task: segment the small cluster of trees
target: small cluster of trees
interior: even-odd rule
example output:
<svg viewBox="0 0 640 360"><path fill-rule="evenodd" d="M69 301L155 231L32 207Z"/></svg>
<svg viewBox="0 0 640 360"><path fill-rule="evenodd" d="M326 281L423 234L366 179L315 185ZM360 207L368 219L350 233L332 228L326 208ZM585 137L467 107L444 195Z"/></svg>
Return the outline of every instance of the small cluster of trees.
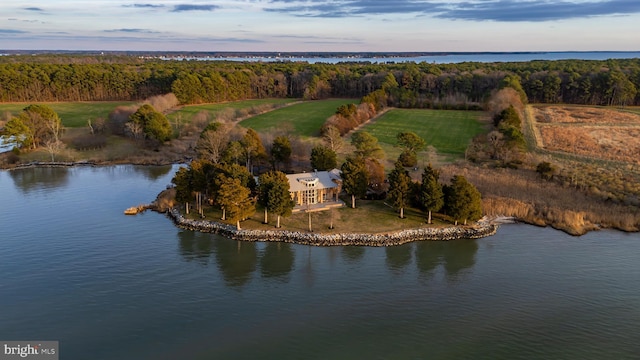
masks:
<svg viewBox="0 0 640 360"><path fill-rule="evenodd" d="M456 174L451 180L450 185L441 185L438 181L440 175L438 170L434 169L430 164L423 170L421 182L413 182L407 170L402 165L398 160L389 176L389 191L387 197L393 207L399 210L400 218L404 218L404 208L410 205L413 205L428 212L427 222L432 224L432 213L442 211L454 219L456 226L459 220L465 223L468 221L475 221L482 217L482 209L481 196L477 189L462 176Z"/></svg>
<svg viewBox="0 0 640 360"><path fill-rule="evenodd" d="M5 133L3 135L8 143L14 143L18 148L35 149L43 146L51 155L52 162L54 160L54 154L65 146L60 139L64 130L60 117L53 109L46 105L37 104L26 106L19 115L9 120L5 126Z"/></svg>

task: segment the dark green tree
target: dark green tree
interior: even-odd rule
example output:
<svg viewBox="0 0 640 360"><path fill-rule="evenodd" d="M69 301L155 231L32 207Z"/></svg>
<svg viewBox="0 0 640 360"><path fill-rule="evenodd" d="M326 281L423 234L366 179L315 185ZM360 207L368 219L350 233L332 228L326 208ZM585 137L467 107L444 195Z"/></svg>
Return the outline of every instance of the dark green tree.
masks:
<svg viewBox="0 0 640 360"><path fill-rule="evenodd" d="M218 202L228 215L227 218L236 223L237 230L241 230L240 221L244 220L255 213L255 202L251 196L251 191L241 183L240 179L225 178L218 190L218 194L217 198Z"/></svg>
<svg viewBox="0 0 640 360"><path fill-rule="evenodd" d="M341 167L341 175L343 182L342 187L348 195L350 195L352 199L352 208L356 208L355 201L355 197L363 197L366 195L368 179L368 174L366 168L364 159L357 157L356 158L348 157Z"/></svg>
<svg viewBox="0 0 640 360"><path fill-rule="evenodd" d="M442 185L438 182L440 174L439 171L435 169L429 164L423 171L420 189L420 201L422 206L428 213L427 223L432 224L432 212L440 211L444 204L444 195Z"/></svg>
<svg viewBox="0 0 640 360"><path fill-rule="evenodd" d="M384 152L378 143L378 139L376 137L365 131L361 131L352 135L351 139L351 143L356 149L355 154L360 157L364 159L371 158L380 159L384 158Z"/></svg>
<svg viewBox="0 0 640 360"><path fill-rule="evenodd" d="M394 168L389 175L389 190L387 194L388 199L389 199L394 207L400 211L400 218L404 218L404 209L409 203L411 195L411 179L407 170L402 165L400 161L396 161Z"/></svg>
<svg viewBox="0 0 640 360"><path fill-rule="evenodd" d="M192 183L191 175L192 175L189 169L185 167L180 167L173 177L171 181L175 186L176 194L176 201L180 203L184 203L186 213L189 214L189 206L188 204L191 199L191 194L192 190L191 181Z"/></svg>
<svg viewBox="0 0 640 360"><path fill-rule="evenodd" d="M448 215L452 217L457 225L459 220L463 220L466 226L467 221L476 221L482 217L482 208L481 195L478 190L461 175L455 175L451 181L451 185L445 186L444 190L445 198L445 206Z"/></svg>
<svg viewBox="0 0 640 360"><path fill-rule="evenodd" d="M260 175L258 182L259 184L259 195L258 200L265 210L265 223L268 223L267 211L277 214L277 223L276 227L280 229L280 216L290 216L295 205L289 192L289 183L285 174L279 171L271 171Z"/></svg>
<svg viewBox="0 0 640 360"><path fill-rule="evenodd" d="M241 143L245 150L246 164L248 171L253 174L253 163L257 160L266 158L266 151L258 134L254 129L249 128L243 137Z"/></svg>
<svg viewBox="0 0 640 360"><path fill-rule="evenodd" d="M163 114L158 112L149 104L143 104L136 112L130 116L130 122L140 127L147 138L157 140L162 142L170 139L172 135L173 131L167 118Z"/></svg>
<svg viewBox="0 0 640 360"><path fill-rule="evenodd" d="M402 132L397 134L396 138L397 140L397 146L401 148L406 151L416 153L422 150L426 147L426 143L424 139L423 139L413 132Z"/></svg>
<svg viewBox="0 0 640 360"><path fill-rule="evenodd" d="M328 147L322 145L318 145L312 148L311 155L310 159L312 168L316 170L323 171L331 170L337 167L337 156L336 152L332 150Z"/></svg>
<svg viewBox="0 0 640 360"><path fill-rule="evenodd" d="M277 163L289 163L292 151L291 143L288 137L284 136L279 136L274 139L271 151L272 158L274 170L277 170Z"/></svg>

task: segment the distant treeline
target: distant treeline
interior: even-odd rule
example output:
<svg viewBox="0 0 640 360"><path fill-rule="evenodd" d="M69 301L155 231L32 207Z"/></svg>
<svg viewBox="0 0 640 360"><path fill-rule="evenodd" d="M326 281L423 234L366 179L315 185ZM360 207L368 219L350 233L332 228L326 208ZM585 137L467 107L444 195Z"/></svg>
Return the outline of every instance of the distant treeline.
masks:
<svg viewBox="0 0 640 360"><path fill-rule="evenodd" d="M152 96L173 92L183 104L207 103L260 98L295 98L318 99L333 97L360 98L382 88L388 74L393 74L400 88L388 101L390 106L407 107L433 107L449 103L483 104L493 91L504 86L506 77L512 86L514 81L519 83L531 103L566 103L592 105L640 105L640 59L621 59L601 61L573 60L500 63L480 63L474 62L454 64L407 63L385 64L360 63L312 64L301 62L276 62L272 63L220 61L168 61L121 56L94 56L38 55L34 56L0 56L0 102L105 101L140 100Z"/></svg>

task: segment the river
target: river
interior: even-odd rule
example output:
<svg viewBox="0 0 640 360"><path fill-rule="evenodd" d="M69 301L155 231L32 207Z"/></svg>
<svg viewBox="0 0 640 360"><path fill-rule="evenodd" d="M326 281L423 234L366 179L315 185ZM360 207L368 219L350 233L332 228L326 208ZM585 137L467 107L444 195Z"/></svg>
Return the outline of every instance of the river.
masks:
<svg viewBox="0 0 640 360"><path fill-rule="evenodd" d="M151 201L170 181L175 167L110 166L106 167L42 168L0 172L0 340L58 340L62 359L637 359L640 352L640 235L611 231L594 232L574 238L556 230L525 225L504 225L494 237L446 242L422 242L387 248L339 247L325 248L273 243L241 243L211 235L177 229L164 215L150 212L135 216L123 216L124 208Z"/></svg>
<svg viewBox="0 0 640 360"><path fill-rule="evenodd" d="M342 62L398 63L406 63L404 62L443 64L469 62L491 63L498 62L524 62L540 60L554 61L559 60L596 60L640 58L640 52L595 51L597 52L551 52L489 53L465 53L433 54L417 56L387 56L371 57L357 53L351 56L337 57L308 57L286 56L238 56L210 57L205 55L193 57L174 56L170 57L159 57L163 60L181 60L219 61L260 62L276 62L283 61L315 63L327 63L334 64Z"/></svg>

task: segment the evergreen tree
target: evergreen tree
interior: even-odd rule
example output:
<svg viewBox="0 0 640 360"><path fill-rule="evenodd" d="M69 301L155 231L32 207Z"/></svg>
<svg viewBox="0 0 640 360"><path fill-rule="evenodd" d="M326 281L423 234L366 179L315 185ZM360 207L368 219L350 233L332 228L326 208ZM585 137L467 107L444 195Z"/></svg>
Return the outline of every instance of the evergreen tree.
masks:
<svg viewBox="0 0 640 360"><path fill-rule="evenodd" d="M381 159L384 157L384 152L378 143L378 139L376 137L365 131L361 131L352 135L351 139L351 143L356 149L355 154L360 157L364 159L370 158Z"/></svg>
<svg viewBox="0 0 640 360"><path fill-rule="evenodd" d="M396 161L394 168L389 175L389 189L387 197L391 200L393 207L400 210L400 218L404 218L404 208L409 204L411 193L411 179L407 170L402 165L400 161Z"/></svg>
<svg viewBox="0 0 640 360"><path fill-rule="evenodd" d="M428 213L427 223L432 224L432 212L437 212L444 206L444 195L442 187L438 182L439 176L439 171L435 169L429 164L423 171L420 189L420 201L422 206Z"/></svg>
<svg viewBox="0 0 640 360"><path fill-rule="evenodd" d="M173 131L167 118L163 114L158 112L150 104L144 104L134 113L130 117L130 122L140 127L147 138L153 139L164 142L170 139L172 135Z"/></svg>
<svg viewBox="0 0 640 360"><path fill-rule="evenodd" d="M240 179L225 178L220 186L218 190L218 202L228 215L227 218L236 223L237 230L241 230L240 221L247 218L255 213L255 200L250 196L251 192L248 188L242 185Z"/></svg>
<svg viewBox="0 0 640 360"><path fill-rule="evenodd" d="M246 166L248 171L253 175L253 162L266 157L266 151L258 134L254 129L249 128L243 137L241 143L244 148L246 157Z"/></svg>
<svg viewBox="0 0 640 360"><path fill-rule="evenodd" d="M279 136L274 139L272 147L271 152L274 168L275 171L277 163L289 163L292 151L291 143L288 137L284 136Z"/></svg>
<svg viewBox="0 0 640 360"><path fill-rule="evenodd" d="M329 148L323 145L319 145L312 148L310 160L312 168L316 170L323 171L331 170L337 167L337 156L335 152Z"/></svg>
<svg viewBox="0 0 640 360"><path fill-rule="evenodd" d="M448 214L455 220L455 224L457 225L458 221L463 220L466 226L467 221L476 221L482 217L482 208L481 195L477 189L472 184L468 182L464 176L456 175L451 179L451 185L445 187L445 206Z"/></svg>
<svg viewBox="0 0 640 360"><path fill-rule="evenodd" d="M173 177L171 181L175 186L176 194L176 201L181 203L185 203L185 209L187 214L189 214L189 209L188 204L191 199L192 186L191 185L191 173L189 169L185 167L180 167Z"/></svg>
<svg viewBox="0 0 640 360"><path fill-rule="evenodd" d="M352 201L352 208L355 208L355 197L362 197L366 195L368 176L364 159L357 157L356 158L348 157L341 167L341 175L343 182L342 188L344 189L347 194L351 195Z"/></svg>
<svg viewBox="0 0 640 360"><path fill-rule="evenodd" d="M268 223L267 210L274 213L278 216L276 228L280 228L280 216L290 216L295 205L289 192L289 183L285 174L279 171L270 171L259 176L259 203L265 208L265 223Z"/></svg>

